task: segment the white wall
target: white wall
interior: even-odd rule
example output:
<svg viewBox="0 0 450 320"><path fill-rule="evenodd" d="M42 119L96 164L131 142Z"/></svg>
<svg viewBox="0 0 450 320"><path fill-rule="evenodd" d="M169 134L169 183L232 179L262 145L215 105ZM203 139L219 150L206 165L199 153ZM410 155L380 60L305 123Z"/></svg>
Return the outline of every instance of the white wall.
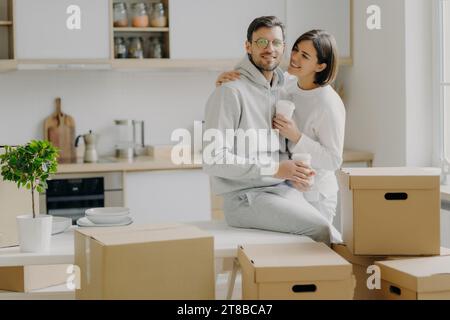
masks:
<svg viewBox="0 0 450 320"><path fill-rule="evenodd" d="M405 121L405 102L404 27L403 0L355 0L354 5L354 32L353 67L341 68L346 90L347 121L345 142L347 147L375 152L374 166L388 166L403 165L405 161L405 138L406 134ZM366 8L373 4L379 5L381 9L382 30L369 31L366 27Z"/></svg>
<svg viewBox="0 0 450 320"><path fill-rule="evenodd" d="M347 121L346 134L346 147L371 151L375 153L374 166L431 165L432 144L433 140L432 135L431 52L431 0L356 0L354 4L354 66L340 69L346 90ZM382 29L370 31L366 27L366 8L373 3L381 7Z"/></svg>
<svg viewBox="0 0 450 320"><path fill-rule="evenodd" d="M24 143L30 139L43 137L43 120L54 111L54 98L61 96L63 111L75 118L77 134L85 133L90 129L100 134L98 149L100 154L112 154L114 148L113 127L113 120L123 118L143 119L146 123L146 144L169 144L173 128L191 128L195 120L203 119L204 106L209 95L214 88L214 82L217 76L217 72L159 72L75 71L68 72L58 71L21 71L19 72L0 73L0 144L17 144Z"/></svg>

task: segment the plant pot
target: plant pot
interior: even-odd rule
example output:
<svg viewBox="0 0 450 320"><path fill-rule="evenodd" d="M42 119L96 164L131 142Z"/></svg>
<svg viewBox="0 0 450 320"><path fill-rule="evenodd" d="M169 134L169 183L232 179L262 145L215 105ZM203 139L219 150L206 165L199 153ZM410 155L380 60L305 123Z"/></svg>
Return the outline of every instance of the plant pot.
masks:
<svg viewBox="0 0 450 320"><path fill-rule="evenodd" d="M50 250L50 246L52 229L52 215L37 215L35 219L31 214L29 215L23 215L17 216L18 231L19 241L21 252L46 252Z"/></svg>

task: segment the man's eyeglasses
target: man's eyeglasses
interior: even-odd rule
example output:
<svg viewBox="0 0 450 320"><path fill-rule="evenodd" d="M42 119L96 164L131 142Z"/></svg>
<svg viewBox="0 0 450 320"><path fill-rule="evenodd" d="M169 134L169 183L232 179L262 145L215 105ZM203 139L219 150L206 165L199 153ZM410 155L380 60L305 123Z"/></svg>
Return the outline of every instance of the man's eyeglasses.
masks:
<svg viewBox="0 0 450 320"><path fill-rule="evenodd" d="M277 49L282 48L284 44L284 42L283 41L279 39L275 39L272 41L267 40L269 39L262 38L260 38L254 41L258 47L262 49L266 49L268 46L271 41L272 43L273 47Z"/></svg>

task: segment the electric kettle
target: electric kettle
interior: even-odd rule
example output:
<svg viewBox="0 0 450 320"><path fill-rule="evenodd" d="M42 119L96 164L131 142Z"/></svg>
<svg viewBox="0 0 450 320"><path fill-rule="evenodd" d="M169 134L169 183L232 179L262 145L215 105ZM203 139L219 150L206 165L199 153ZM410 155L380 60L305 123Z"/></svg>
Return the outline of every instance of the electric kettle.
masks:
<svg viewBox="0 0 450 320"><path fill-rule="evenodd" d="M84 142L85 146L84 158L84 162L96 162L98 161L98 157L96 149L96 145L97 135L92 133L91 129L88 134L80 135L76 137L75 143L75 147L77 147L79 142L79 137L83 137Z"/></svg>

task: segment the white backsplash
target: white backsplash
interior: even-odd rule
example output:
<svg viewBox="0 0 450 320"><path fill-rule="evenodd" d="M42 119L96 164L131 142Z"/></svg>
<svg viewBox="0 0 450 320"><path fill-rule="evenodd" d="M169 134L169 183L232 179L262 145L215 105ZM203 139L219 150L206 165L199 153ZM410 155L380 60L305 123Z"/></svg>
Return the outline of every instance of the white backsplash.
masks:
<svg viewBox="0 0 450 320"><path fill-rule="evenodd" d="M20 144L32 139L43 137L43 122L54 110L54 99L61 96L63 111L72 116L76 122L76 134L86 133L91 129L100 135L97 147L100 155L112 154L114 149L114 119L137 119L145 121L145 136L146 144L169 144L172 131L176 128L192 128L194 121L203 119L204 106L213 88L218 72L197 72L179 71L159 72L141 71L135 72L105 71L21 71L19 72L0 73L0 144Z"/></svg>

